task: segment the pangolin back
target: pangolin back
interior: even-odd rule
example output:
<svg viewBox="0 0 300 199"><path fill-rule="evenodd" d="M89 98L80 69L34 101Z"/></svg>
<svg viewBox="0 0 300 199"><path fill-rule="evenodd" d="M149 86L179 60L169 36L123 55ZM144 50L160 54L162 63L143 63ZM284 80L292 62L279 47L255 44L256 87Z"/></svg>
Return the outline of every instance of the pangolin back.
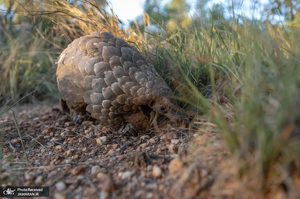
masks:
<svg viewBox="0 0 300 199"><path fill-rule="evenodd" d="M121 38L117 38L113 34L106 32L96 33L90 35L84 36L74 40L61 54L58 62L57 75L58 88L60 93L61 99L67 106L72 111L76 113L87 111L90 116L99 120L103 124L115 130L118 129L127 123L131 123L133 127L137 128L144 129L149 127L149 120L157 119L159 114L168 116L171 120L181 120L182 116L181 109L173 103L171 99L173 94L169 87L157 72L152 64L148 63L143 56L134 46L129 44ZM146 118L148 122L142 121L141 113L147 110L149 110ZM130 116L137 114L135 119Z"/></svg>

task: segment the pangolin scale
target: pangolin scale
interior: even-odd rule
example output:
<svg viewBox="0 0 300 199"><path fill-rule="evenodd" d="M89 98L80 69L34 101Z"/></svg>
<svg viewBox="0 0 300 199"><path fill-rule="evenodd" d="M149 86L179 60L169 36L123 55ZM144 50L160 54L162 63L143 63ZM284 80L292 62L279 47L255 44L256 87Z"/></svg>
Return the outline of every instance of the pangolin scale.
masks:
<svg viewBox="0 0 300 199"><path fill-rule="evenodd" d="M88 115L96 119L100 120L100 122L113 130L127 129L133 129L134 131L147 130L153 125L157 128L157 119L160 114L175 122L180 122L184 120L184 112L176 103L173 99L173 92L157 72L152 64L148 63L142 54L134 46L129 44L121 38L116 37L112 34L107 32L95 32L90 35L84 36L74 40L61 54L58 63L56 75L62 104L75 115Z"/></svg>

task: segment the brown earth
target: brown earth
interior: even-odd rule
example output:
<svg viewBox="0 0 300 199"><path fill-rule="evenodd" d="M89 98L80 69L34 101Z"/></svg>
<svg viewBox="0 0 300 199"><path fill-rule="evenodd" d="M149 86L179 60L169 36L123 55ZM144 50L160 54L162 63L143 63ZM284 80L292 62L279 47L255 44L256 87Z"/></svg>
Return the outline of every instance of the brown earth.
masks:
<svg viewBox="0 0 300 199"><path fill-rule="evenodd" d="M105 127L94 121L85 121L81 124L74 123L68 114L62 112L58 105L27 105L20 107L14 108L22 139L19 136L13 120L13 116L11 111L0 117L0 126L4 131L3 144L0 148L2 150L0 182L2 186L10 185L17 186L50 186L50 198L62 199L67 198L98 198L102 199L109 198L253 198L241 188L244 184L232 183L232 177L237 173L229 156L219 135L209 123L196 126L192 129L168 127L161 136L154 132L134 137L111 132ZM26 160L22 146L22 140L25 147Z"/></svg>

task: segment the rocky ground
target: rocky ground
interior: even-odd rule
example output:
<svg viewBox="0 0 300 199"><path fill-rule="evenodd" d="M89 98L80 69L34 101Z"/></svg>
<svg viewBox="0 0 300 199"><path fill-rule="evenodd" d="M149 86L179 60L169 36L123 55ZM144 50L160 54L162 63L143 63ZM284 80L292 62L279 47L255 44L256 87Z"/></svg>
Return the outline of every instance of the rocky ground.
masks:
<svg viewBox="0 0 300 199"><path fill-rule="evenodd" d="M8 185L19 186L50 186L50 198L62 199L67 198L195 198L230 198L236 194L231 191L221 190L215 185L225 166L228 155L219 135L213 129L213 124L195 125L192 129L168 127L163 129L164 135L158 135L154 132L140 135L136 137L121 135L108 129L94 121L85 121L81 124L74 123L68 114L62 112L58 105L51 106L47 105L27 105L13 109L22 135L20 139L11 111L1 116L0 121L3 143L0 147L3 153L0 153L1 165L0 183L4 186ZM24 146L23 150L22 141Z"/></svg>

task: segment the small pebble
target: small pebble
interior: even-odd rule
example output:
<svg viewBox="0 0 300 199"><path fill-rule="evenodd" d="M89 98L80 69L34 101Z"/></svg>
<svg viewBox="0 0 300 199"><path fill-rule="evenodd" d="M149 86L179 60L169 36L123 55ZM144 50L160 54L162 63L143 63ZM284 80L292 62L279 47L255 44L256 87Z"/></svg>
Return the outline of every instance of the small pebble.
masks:
<svg viewBox="0 0 300 199"><path fill-rule="evenodd" d="M160 184L158 188L159 191L162 191L164 189L164 185L162 184Z"/></svg>
<svg viewBox="0 0 300 199"><path fill-rule="evenodd" d="M20 138L15 138L17 139L12 139L11 142L13 144L20 143L21 139L20 141Z"/></svg>
<svg viewBox="0 0 300 199"><path fill-rule="evenodd" d="M177 146L174 144L170 144L168 145L167 146L167 147L169 151L171 154L175 154L178 150Z"/></svg>
<svg viewBox="0 0 300 199"><path fill-rule="evenodd" d="M154 165L152 171L153 176L159 178L162 176L162 170L160 169L161 168L156 165Z"/></svg>
<svg viewBox="0 0 300 199"><path fill-rule="evenodd" d="M91 138L94 134L94 132L90 132L88 135L88 137L90 137Z"/></svg>
<svg viewBox="0 0 300 199"><path fill-rule="evenodd" d="M93 175L97 175L101 170L101 169L97 164L95 167L94 165L91 169L91 174Z"/></svg>
<svg viewBox="0 0 300 199"><path fill-rule="evenodd" d="M144 135L140 137L140 140L144 140L149 139L149 136L148 135Z"/></svg>
<svg viewBox="0 0 300 199"><path fill-rule="evenodd" d="M40 140L44 140L44 136L42 135L40 135L35 139Z"/></svg>
<svg viewBox="0 0 300 199"><path fill-rule="evenodd" d="M33 179L33 172L25 172L24 175L25 180L28 180L26 181L31 180Z"/></svg>
<svg viewBox="0 0 300 199"><path fill-rule="evenodd" d="M110 174L106 175L105 174L105 179L102 185L102 188L103 192L110 193L116 190L116 186L115 182L113 178Z"/></svg>
<svg viewBox="0 0 300 199"><path fill-rule="evenodd" d="M151 183L147 184L145 188L149 190L153 190L158 189L158 187L157 183Z"/></svg>
<svg viewBox="0 0 300 199"><path fill-rule="evenodd" d="M55 193L54 194L54 199L66 199L67 198L64 194L57 192Z"/></svg>
<svg viewBox="0 0 300 199"><path fill-rule="evenodd" d="M147 143L144 143L139 146L143 149L147 146Z"/></svg>
<svg viewBox="0 0 300 199"><path fill-rule="evenodd" d="M45 135L49 136L51 132L52 131L48 128L42 131L42 135L47 136Z"/></svg>
<svg viewBox="0 0 300 199"><path fill-rule="evenodd" d="M62 191L66 188L66 184L65 183L60 181L61 182L57 182L55 185L55 186L57 190L58 191Z"/></svg>
<svg viewBox="0 0 300 199"><path fill-rule="evenodd" d="M113 149L112 149L108 151L107 154L109 156L113 156L115 152Z"/></svg>
<svg viewBox="0 0 300 199"><path fill-rule="evenodd" d="M94 188L90 188L92 187L84 189L84 193L83 191L84 195L85 196L90 196L95 193L96 193L96 189Z"/></svg>
<svg viewBox="0 0 300 199"><path fill-rule="evenodd" d="M109 193L107 192L102 191L100 195L99 199L107 199L109 197Z"/></svg>
<svg viewBox="0 0 300 199"><path fill-rule="evenodd" d="M66 151L66 153L67 156L72 156L73 155L73 151L75 150L70 150Z"/></svg>
<svg viewBox="0 0 300 199"><path fill-rule="evenodd" d="M85 171L85 167L83 166L78 166L76 167L71 170L71 174L76 175L78 175L84 172Z"/></svg>
<svg viewBox="0 0 300 199"><path fill-rule="evenodd" d="M66 159L63 161L67 164L70 164L72 161L72 159Z"/></svg>
<svg viewBox="0 0 300 199"><path fill-rule="evenodd" d="M123 172L120 176L120 172L119 175L120 177L121 175L121 179L125 180L123 179L129 179L132 175L133 173L129 171L126 172Z"/></svg>
<svg viewBox="0 0 300 199"><path fill-rule="evenodd" d="M153 138L151 138L149 141L149 143L153 144L157 141Z"/></svg>
<svg viewBox="0 0 300 199"><path fill-rule="evenodd" d="M61 133L60 136L62 137L66 137L66 133L67 134L65 131Z"/></svg>
<svg viewBox="0 0 300 199"><path fill-rule="evenodd" d="M96 142L100 145L103 145L107 140L107 136L101 136L103 137L96 138Z"/></svg>
<svg viewBox="0 0 300 199"><path fill-rule="evenodd" d="M170 157L172 158L176 158L180 156L177 154L171 154Z"/></svg>
<svg viewBox="0 0 300 199"><path fill-rule="evenodd" d="M180 158L175 158L170 162L169 167L169 171L172 175L173 174L177 173L181 171L183 167L183 163Z"/></svg>
<svg viewBox="0 0 300 199"><path fill-rule="evenodd" d="M98 180L99 179L102 179L107 175L101 172L100 171L97 175Z"/></svg>
<svg viewBox="0 0 300 199"><path fill-rule="evenodd" d="M157 148L156 153L157 154L161 154L162 153L162 149L161 148Z"/></svg>
<svg viewBox="0 0 300 199"><path fill-rule="evenodd" d="M146 198L149 199L153 198L154 194L153 196L153 193L147 193Z"/></svg>
<svg viewBox="0 0 300 199"><path fill-rule="evenodd" d="M179 139L173 139L172 138L171 143L176 145L180 142Z"/></svg>
<svg viewBox="0 0 300 199"><path fill-rule="evenodd" d="M152 165L148 165L147 167L147 171L152 171L153 170L153 166Z"/></svg>
<svg viewBox="0 0 300 199"><path fill-rule="evenodd" d="M35 184L39 185L42 184L43 180L43 176L38 176L35 180Z"/></svg>
<svg viewBox="0 0 300 199"><path fill-rule="evenodd" d="M161 141L166 142L171 141L173 139L177 139L177 135L174 133L167 133L165 134L160 137Z"/></svg>
<svg viewBox="0 0 300 199"><path fill-rule="evenodd" d="M77 154L73 156L72 155L73 159L78 159L80 156Z"/></svg>

